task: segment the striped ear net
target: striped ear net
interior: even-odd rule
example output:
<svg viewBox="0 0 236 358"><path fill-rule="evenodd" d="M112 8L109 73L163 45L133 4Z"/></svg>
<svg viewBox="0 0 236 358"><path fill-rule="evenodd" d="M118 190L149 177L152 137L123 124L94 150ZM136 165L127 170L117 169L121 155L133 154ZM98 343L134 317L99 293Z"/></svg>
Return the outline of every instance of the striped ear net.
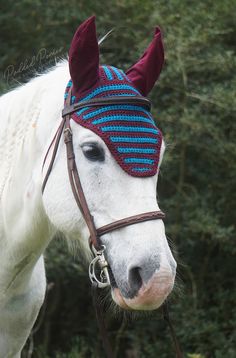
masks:
<svg viewBox="0 0 236 358"><path fill-rule="evenodd" d="M91 17L82 24L78 29L73 38L69 53L69 65L71 77L66 89L65 97L67 97L68 91L72 86L72 102L81 102L86 100L105 97L126 96L131 96L133 97L142 95L146 96L152 88L160 74L164 59L164 54L160 31L157 27L153 40L137 63L132 66L125 74L123 71L112 66L99 66L99 49L96 34L95 17ZM79 110L71 115L72 119L82 126L91 130L101 137L122 169L130 175L138 177L146 177L155 175L158 168L162 135L160 131L156 126L150 112L140 105L111 104L103 107L86 107Z"/></svg>

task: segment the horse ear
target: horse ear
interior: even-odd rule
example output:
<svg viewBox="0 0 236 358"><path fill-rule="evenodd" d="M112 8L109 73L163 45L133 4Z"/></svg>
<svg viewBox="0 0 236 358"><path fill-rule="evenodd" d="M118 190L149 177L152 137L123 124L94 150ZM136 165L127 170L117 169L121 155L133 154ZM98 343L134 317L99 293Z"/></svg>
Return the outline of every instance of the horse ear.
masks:
<svg viewBox="0 0 236 358"><path fill-rule="evenodd" d="M128 77L132 82L136 88L140 91L142 95L146 96L150 92L159 76L164 62L164 50L162 40L161 32L158 26L155 30L154 38L146 50L143 55L126 73Z"/></svg>
<svg viewBox="0 0 236 358"><path fill-rule="evenodd" d="M80 25L75 34L73 38L69 52L69 68L71 77L73 84L73 94L77 96L83 92L90 88L95 84L98 79L99 75L99 51L96 33L95 16L92 16Z"/></svg>

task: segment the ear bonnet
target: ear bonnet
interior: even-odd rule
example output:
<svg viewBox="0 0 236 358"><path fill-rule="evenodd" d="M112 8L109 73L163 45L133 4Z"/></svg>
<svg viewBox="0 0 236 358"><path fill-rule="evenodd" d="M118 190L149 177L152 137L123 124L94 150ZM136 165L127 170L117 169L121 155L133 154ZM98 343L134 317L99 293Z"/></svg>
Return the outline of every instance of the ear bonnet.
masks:
<svg viewBox="0 0 236 358"><path fill-rule="evenodd" d="M79 26L75 34L69 52L69 66L71 79L68 83L65 94L66 99L71 88L72 92L72 103L81 102L92 99L122 96L146 96L152 88L160 74L164 59L164 54L160 30L156 28L153 40L140 59L126 73L112 66L99 66L99 49L96 34L95 17L91 17ZM130 175L137 177L146 177L155 175L158 168L162 138L162 134L156 126L151 114L146 108L139 104L111 104L98 107L85 107L72 114L71 117L74 121L97 134L105 143L121 168Z"/></svg>

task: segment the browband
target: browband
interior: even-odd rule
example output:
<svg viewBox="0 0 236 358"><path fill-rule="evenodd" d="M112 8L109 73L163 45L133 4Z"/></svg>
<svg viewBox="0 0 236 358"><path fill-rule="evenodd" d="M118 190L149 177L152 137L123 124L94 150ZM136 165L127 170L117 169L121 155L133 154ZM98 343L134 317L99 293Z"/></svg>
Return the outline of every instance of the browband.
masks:
<svg viewBox="0 0 236 358"><path fill-rule="evenodd" d="M129 105L139 105L145 107L149 112L151 108L151 103L147 98L140 96L127 96L117 97L113 96L111 97L98 98L79 102L78 102L64 108L62 112L62 117L65 117L66 115L71 114L77 111L82 108L87 107L92 107L101 106L122 104Z"/></svg>

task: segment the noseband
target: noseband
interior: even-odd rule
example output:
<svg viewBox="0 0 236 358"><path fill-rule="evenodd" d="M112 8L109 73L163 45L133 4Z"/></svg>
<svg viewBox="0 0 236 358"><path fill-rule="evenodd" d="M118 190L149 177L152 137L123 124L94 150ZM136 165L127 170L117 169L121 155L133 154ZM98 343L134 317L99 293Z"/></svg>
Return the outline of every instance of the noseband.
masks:
<svg viewBox="0 0 236 358"><path fill-rule="evenodd" d="M98 287L102 288L108 286L110 283L107 268L108 265L104 257L104 247L100 241L100 237L111 232L128 226L147 221L154 220L164 219L165 215L162 211L155 211L147 212L135 215L119 220L96 229L96 227L88 206L81 183L75 159L72 137L72 132L70 124L70 115L82 108L108 105L127 104L143 106L150 111L151 105L149 100L141 96L129 97L130 96L99 98L81 102L71 105L71 91L70 91L66 100L66 105L62 112L62 120L53 142L55 141L53 153L42 187L42 193L44 191L47 181L51 172L62 134L64 131L64 141L66 145L67 161L67 165L70 183L73 194L78 207L85 221L89 231L89 241L90 247L95 257L90 265L89 274L91 281L97 283ZM98 279L96 275L96 269L100 269L100 278ZM46 155L47 158L48 151ZM45 164L46 157L44 161Z"/></svg>

